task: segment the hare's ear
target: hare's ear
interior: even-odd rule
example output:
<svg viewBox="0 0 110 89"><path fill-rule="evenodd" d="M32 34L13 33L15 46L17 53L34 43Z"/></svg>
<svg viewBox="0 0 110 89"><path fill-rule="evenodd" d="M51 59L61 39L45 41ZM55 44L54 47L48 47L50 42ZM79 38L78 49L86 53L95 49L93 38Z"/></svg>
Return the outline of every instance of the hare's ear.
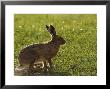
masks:
<svg viewBox="0 0 110 89"><path fill-rule="evenodd" d="M49 28L50 27L46 25L47 31Z"/></svg>
<svg viewBox="0 0 110 89"><path fill-rule="evenodd" d="M46 27L49 32L50 33L51 33L49 29L49 26L46 25Z"/></svg>
<svg viewBox="0 0 110 89"><path fill-rule="evenodd" d="M51 24L49 29L48 29L50 33L52 36L56 36L56 32L54 27L53 27Z"/></svg>

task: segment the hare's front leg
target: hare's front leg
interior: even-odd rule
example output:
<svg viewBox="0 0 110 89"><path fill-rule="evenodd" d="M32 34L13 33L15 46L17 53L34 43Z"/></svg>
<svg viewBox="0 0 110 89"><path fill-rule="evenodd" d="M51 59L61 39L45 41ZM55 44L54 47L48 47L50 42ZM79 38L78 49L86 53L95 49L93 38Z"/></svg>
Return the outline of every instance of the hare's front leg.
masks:
<svg viewBox="0 0 110 89"><path fill-rule="evenodd" d="M48 69L47 62L48 61L44 60L44 72L47 73Z"/></svg>
<svg viewBox="0 0 110 89"><path fill-rule="evenodd" d="M48 59L48 61L50 68L53 68L53 65L51 59Z"/></svg>

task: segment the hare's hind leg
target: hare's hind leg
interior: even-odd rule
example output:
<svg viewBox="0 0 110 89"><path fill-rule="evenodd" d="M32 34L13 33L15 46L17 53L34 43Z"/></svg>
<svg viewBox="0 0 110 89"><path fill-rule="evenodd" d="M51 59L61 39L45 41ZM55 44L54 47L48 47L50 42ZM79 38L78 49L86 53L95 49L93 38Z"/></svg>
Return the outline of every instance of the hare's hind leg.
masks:
<svg viewBox="0 0 110 89"><path fill-rule="evenodd" d="M33 68L33 64L30 64L29 67L28 71L28 75L32 75L33 73L32 74L33 70L32 72Z"/></svg>
<svg viewBox="0 0 110 89"><path fill-rule="evenodd" d="M33 74L33 70L34 68L33 67L35 60L33 61L29 64L28 75L32 75Z"/></svg>

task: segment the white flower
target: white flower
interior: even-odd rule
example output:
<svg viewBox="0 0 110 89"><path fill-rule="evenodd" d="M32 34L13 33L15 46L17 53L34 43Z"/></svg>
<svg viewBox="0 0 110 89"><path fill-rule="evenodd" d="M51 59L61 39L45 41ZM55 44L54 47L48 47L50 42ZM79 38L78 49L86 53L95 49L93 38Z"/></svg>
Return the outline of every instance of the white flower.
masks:
<svg viewBox="0 0 110 89"><path fill-rule="evenodd" d="M74 32L74 27L73 30Z"/></svg>
<svg viewBox="0 0 110 89"><path fill-rule="evenodd" d="M19 26L19 28L22 28L22 26Z"/></svg>
<svg viewBox="0 0 110 89"><path fill-rule="evenodd" d="M53 25L53 23L49 24L52 25Z"/></svg>
<svg viewBox="0 0 110 89"><path fill-rule="evenodd" d="M35 28L35 25L32 25L32 28Z"/></svg>
<svg viewBox="0 0 110 89"><path fill-rule="evenodd" d="M82 30L84 29L79 29Z"/></svg>

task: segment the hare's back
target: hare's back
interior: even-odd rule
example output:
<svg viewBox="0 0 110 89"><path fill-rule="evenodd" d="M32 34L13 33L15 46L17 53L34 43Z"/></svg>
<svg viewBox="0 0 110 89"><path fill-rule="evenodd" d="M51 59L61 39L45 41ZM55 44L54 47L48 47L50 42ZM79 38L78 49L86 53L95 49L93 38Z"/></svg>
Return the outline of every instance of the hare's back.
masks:
<svg viewBox="0 0 110 89"><path fill-rule="evenodd" d="M49 44L33 44L35 45L31 45L21 50L20 54L19 55L19 60L20 64L23 64L21 65L25 64L29 64L33 62L33 61L37 59L37 60L41 58L50 58L50 53L49 49L50 51L50 46L47 45Z"/></svg>
<svg viewBox="0 0 110 89"><path fill-rule="evenodd" d="M25 48L20 51L19 58L18 57L20 64L24 65L22 64L29 64L33 62L35 60L36 56L36 52L33 47L27 47Z"/></svg>

